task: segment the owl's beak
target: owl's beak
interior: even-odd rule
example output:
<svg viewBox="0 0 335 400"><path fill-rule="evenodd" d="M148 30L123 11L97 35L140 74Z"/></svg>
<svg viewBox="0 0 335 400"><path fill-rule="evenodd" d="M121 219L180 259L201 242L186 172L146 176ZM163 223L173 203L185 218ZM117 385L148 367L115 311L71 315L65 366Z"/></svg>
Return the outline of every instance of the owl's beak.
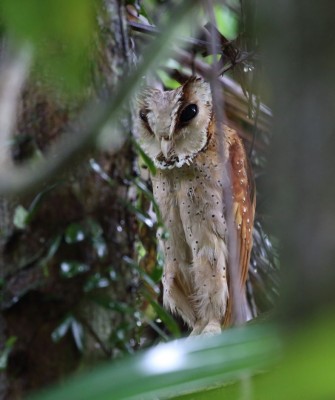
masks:
<svg viewBox="0 0 335 400"><path fill-rule="evenodd" d="M164 138L164 136L161 140L161 150L165 158L168 159L168 156L171 150L172 146L172 141L167 138Z"/></svg>

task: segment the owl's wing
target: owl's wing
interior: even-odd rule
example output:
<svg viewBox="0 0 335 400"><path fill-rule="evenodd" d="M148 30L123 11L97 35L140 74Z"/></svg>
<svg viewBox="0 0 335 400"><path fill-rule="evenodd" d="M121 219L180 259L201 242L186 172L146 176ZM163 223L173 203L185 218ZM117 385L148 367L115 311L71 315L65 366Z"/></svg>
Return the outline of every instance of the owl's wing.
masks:
<svg viewBox="0 0 335 400"><path fill-rule="evenodd" d="M239 254L240 258L241 278L241 284L244 285L247 279L250 257L252 246L252 235L255 212L255 189L254 182L249 163L242 141L235 131L230 129L227 137L229 153L229 158L231 167L233 195L233 209L237 232Z"/></svg>

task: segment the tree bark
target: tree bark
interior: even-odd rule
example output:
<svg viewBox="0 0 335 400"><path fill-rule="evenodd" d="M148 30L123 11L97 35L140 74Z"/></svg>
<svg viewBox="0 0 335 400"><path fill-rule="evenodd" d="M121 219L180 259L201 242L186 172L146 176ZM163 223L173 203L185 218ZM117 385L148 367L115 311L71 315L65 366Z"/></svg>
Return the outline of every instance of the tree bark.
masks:
<svg viewBox="0 0 335 400"><path fill-rule="evenodd" d="M38 194L20 199L0 199L1 230L0 265L0 277L3 281L0 323L0 345L3 350L8 338L15 337L16 341L8 357L6 370L0 374L0 397L6 399L20 399L25 393L56 381L78 367L83 360L90 361L104 357L111 357L124 350L124 342L130 347L137 345L133 338L135 326L133 315L112 310L104 303L126 303L131 309L136 300L137 275L124 261L125 256L133 257L136 221L126 205L130 201L128 179L132 174L133 153L127 140L117 154L108 150L92 153L91 157L113 181L112 186L91 169L88 157L75 169L68 172L40 190L41 196L32 219L24 229L19 229L13 225L14 210L19 204L28 209ZM29 79L21 99L21 111L16 130L15 162L22 163L38 150L42 152L69 127L81 129L73 123L81 104L71 104L64 102ZM100 15L100 38L97 64L92 79L92 88L108 96L121 78L129 63L128 39L123 7L118 0L106 0ZM61 264L70 260L88 266L88 270L73 277L62 277ZM56 344L52 339L52 334L69 315L77 322ZM85 233L83 240L66 241L66 231L71 224L80 225ZM91 278L96 276L107 277L109 284L108 288L86 291ZM76 340L75 328L83 328L84 348L82 353ZM94 243L96 230L105 247L100 254ZM126 136L131 128L123 121L118 135ZM122 341L117 341L118 333L125 336ZM50 253L52 246L56 246L54 254ZM106 306L96 305L99 300Z"/></svg>

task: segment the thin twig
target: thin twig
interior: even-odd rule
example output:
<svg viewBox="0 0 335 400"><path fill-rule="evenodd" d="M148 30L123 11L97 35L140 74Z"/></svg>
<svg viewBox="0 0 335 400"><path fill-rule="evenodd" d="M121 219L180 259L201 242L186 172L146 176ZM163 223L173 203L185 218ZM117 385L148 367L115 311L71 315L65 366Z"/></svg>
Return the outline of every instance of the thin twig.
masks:
<svg viewBox="0 0 335 400"><path fill-rule="evenodd" d="M177 39L180 43L191 47L194 49L201 51L207 50L210 45L209 41L189 37L179 36L178 35ZM132 21L128 21L128 25L130 26L132 30L142 33L151 35L152 36L156 36L161 34L161 30L155 26ZM229 46L233 42L228 42L223 48L222 44L216 45L214 51L220 54L225 46Z"/></svg>
<svg viewBox="0 0 335 400"><path fill-rule="evenodd" d="M226 94L226 99L228 98L227 94L232 94L234 99L238 99L241 105L239 105L240 119L250 124L254 122L248 118L248 114L246 106L245 107L246 101L245 96L241 88L237 83L227 76L217 78L217 81L220 82ZM259 128L265 131L270 131L271 126L272 114L271 110L266 106L262 102L260 105L260 113L258 123ZM180 49L175 49L174 54L175 59L182 65L186 65L191 67L193 61L191 55L187 51ZM207 64L202 61L196 59L194 62L194 67L197 73L201 74L205 79L209 79L211 71L211 66Z"/></svg>
<svg viewBox="0 0 335 400"><path fill-rule="evenodd" d="M224 135L217 135L220 140L219 149L221 162L225 164L226 174L223 178L224 182L222 194L226 208L226 221L229 234L227 246L228 250L229 286L229 294L232 307L232 322L237 325L244 323L246 319L245 305L246 301L244 292L245 288L241 284L241 271L239 249L237 235L237 229L234 218L233 195L231 178L232 176L231 166L229 160L226 156L227 151L224 139ZM223 92L221 87L217 85L217 77L219 74L219 65L214 56L212 67L212 73L210 78L213 100L213 104L216 120L216 128L219 133L222 129L226 119L224 112L224 105ZM211 0L206 0L204 5L211 23L209 25L211 41L211 52L215 46L215 41L219 40L215 16L213 10L213 5Z"/></svg>
<svg viewBox="0 0 335 400"><path fill-rule="evenodd" d="M225 66L224 66L220 72L221 74L225 74L227 72L231 69L232 69L238 64L240 64L249 59L252 57L253 57L254 53L248 52L250 53L245 52L241 54L234 60L234 61Z"/></svg>
<svg viewBox="0 0 335 400"><path fill-rule="evenodd" d="M258 95L256 98L256 108L254 122L253 130L252 135L252 140L249 152L249 158L251 158L255 143L256 139L257 132L258 128L258 121L260 110L260 99Z"/></svg>

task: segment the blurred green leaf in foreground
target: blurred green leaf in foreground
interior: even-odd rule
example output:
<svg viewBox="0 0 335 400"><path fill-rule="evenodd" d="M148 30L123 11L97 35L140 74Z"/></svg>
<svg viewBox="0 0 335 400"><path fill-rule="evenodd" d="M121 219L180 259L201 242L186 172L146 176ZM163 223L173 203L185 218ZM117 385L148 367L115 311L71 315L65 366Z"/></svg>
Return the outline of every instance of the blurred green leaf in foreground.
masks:
<svg viewBox="0 0 335 400"><path fill-rule="evenodd" d="M92 373L77 377L62 387L32 398L41 400L64 399L98 400L109 399L152 398L171 396L187 391L207 388L212 385L217 385L229 382L247 374L251 374L264 369L274 362L278 358L279 342L278 337L272 327L254 325L243 328L238 328L225 331L222 335L211 337L199 337L177 340L166 344L162 344L129 358L95 369Z"/></svg>
<svg viewBox="0 0 335 400"><path fill-rule="evenodd" d="M89 62L92 52L92 36L94 25L94 12L92 0L50 0L46 1L32 0L25 2L18 0L2 0L0 4L0 14L5 28L11 40L19 45L25 44L30 46L35 56L36 67L40 73L39 78L53 84L69 93L69 89L73 93L83 86L84 80L88 78L89 68Z"/></svg>
<svg viewBox="0 0 335 400"><path fill-rule="evenodd" d="M221 336L183 339L160 345L116 363L98 368L89 374L76 377L62 387L47 391L33 397L34 400L75 399L85 400L148 399L170 397L181 399L242 399L246 386L248 399L266 400L327 399L335 399L335 382L333 378L335 363L335 348L333 344L334 321L331 313L311 320L294 332L286 331L281 342L277 331L272 327L265 325L251 325L247 327L227 330Z"/></svg>
<svg viewBox="0 0 335 400"><path fill-rule="evenodd" d="M179 395L178 399L240 399L243 393L244 385L248 387L248 399L306 399L331 399L335 397L335 384L333 373L335 366L335 351L333 334L335 326L332 318L328 314L309 323L297 332L283 335L284 343L280 343L278 335L272 327L257 325L228 330L219 336L205 338L201 337L177 340L151 349L147 351L109 366L100 367L88 374L76 377L62 387L31 397L35 400L78 399L84 400L125 399L149 399L161 397L175 397Z"/></svg>

